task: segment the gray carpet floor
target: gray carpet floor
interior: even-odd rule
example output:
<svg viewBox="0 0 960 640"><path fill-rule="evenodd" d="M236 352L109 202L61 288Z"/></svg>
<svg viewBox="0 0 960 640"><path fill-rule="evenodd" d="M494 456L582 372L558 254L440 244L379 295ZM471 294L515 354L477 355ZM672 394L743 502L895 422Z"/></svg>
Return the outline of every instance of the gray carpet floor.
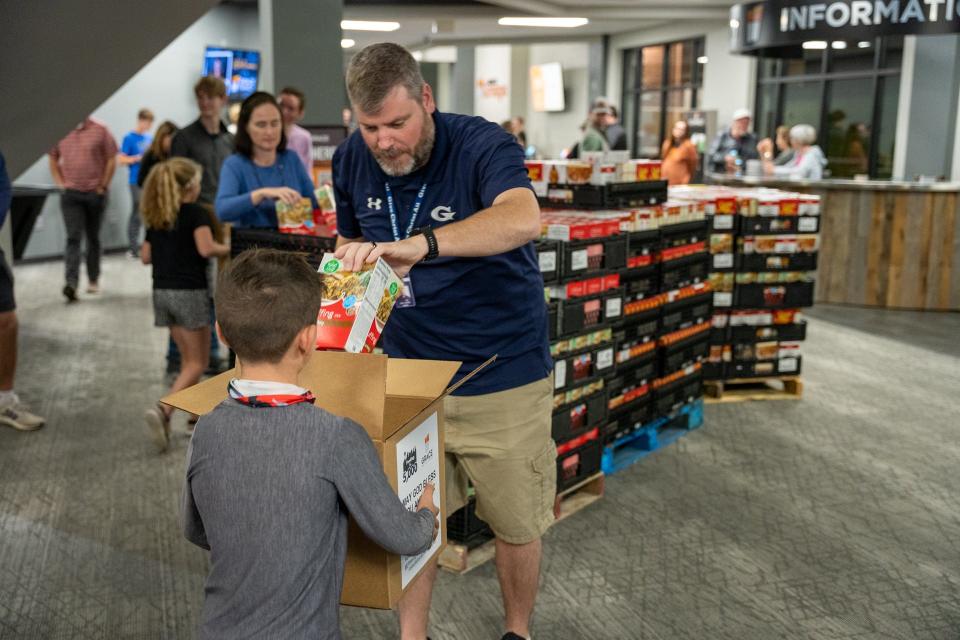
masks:
<svg viewBox="0 0 960 640"><path fill-rule="evenodd" d="M741 640L790 638L946 640L960 635L960 314L911 313L822 306L812 311L804 364L804 400L708 405L704 427L608 480L606 497L548 532L534 632L536 639L612 638ZM67 306L60 295L62 265L50 262L16 268L21 330L18 389L49 424L36 434L0 429L0 638L189 638L197 621L206 566L205 554L179 537L175 517L187 442L182 422L171 451L161 457L153 453L140 425L142 410L163 393L164 332L153 328L148 270L124 257L106 258L102 294ZM499 639L502 614L494 567L488 564L463 577L442 573L433 602L431 636L436 640ZM397 637L393 613L342 609L345 638Z"/></svg>

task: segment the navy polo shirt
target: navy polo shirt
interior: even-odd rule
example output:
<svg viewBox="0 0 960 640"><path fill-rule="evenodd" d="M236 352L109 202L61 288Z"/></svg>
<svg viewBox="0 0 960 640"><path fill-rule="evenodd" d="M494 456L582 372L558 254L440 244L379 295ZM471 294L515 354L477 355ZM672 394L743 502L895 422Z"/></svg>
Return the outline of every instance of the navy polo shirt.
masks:
<svg viewBox="0 0 960 640"><path fill-rule="evenodd" d="M549 352L543 284L532 242L503 254L476 258L444 257L414 266L410 273L416 306L394 309L379 343L387 354L393 357L463 361L457 380L497 353L498 361L456 391L456 395L477 395L512 389L547 377L553 365ZM413 204L422 185L427 184L416 227L451 225L491 206L499 194L516 187L530 188L521 147L502 128L481 118L434 112L435 142L428 165L405 177L389 177L380 168L366 146L358 129L337 150L332 160L339 235L387 243L394 240L384 184L389 180L395 203L401 237L409 225Z"/></svg>

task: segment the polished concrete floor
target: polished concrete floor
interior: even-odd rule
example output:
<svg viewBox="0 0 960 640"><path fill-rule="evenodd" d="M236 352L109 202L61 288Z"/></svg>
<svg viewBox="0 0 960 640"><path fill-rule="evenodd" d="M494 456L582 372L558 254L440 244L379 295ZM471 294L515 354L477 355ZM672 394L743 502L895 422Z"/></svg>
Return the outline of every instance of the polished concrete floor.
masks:
<svg viewBox="0 0 960 640"><path fill-rule="evenodd" d="M542 586L534 626L536 640L592 638L697 639L951 639L960 633L960 314L926 314L822 306L813 311L804 354L804 400L708 406L705 425L671 447L608 479L606 498L554 527L546 536ZM163 393L164 333L152 327L148 271L123 257L107 258L101 294L67 307L60 295L61 265L49 262L16 268L22 330L18 386L22 396L50 422L36 434L0 429L0 639L191 638L200 608L206 555L180 538L175 513L188 437L179 434L167 455L154 454L139 424L143 409ZM441 575L433 606L432 637L437 640L499 639L501 611L494 567L486 565L465 576ZM397 637L393 613L344 609L342 625L346 638Z"/></svg>

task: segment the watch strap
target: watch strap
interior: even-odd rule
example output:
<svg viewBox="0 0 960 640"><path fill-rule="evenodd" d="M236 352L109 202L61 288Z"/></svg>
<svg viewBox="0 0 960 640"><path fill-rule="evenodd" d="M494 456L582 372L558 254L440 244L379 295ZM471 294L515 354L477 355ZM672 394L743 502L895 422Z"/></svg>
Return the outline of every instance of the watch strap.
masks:
<svg viewBox="0 0 960 640"><path fill-rule="evenodd" d="M428 261L436 259L439 255L439 249L437 240L434 231L431 227L425 227L420 230L426 241L428 249L427 254L423 259L423 261Z"/></svg>

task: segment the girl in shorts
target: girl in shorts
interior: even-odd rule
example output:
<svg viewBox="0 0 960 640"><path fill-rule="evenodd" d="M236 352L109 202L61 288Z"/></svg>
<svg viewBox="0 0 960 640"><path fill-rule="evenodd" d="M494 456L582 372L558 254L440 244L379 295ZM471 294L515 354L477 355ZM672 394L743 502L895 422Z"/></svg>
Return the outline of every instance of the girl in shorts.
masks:
<svg viewBox="0 0 960 640"><path fill-rule="evenodd" d="M227 256L230 247L213 240L210 211L197 202L200 191L202 169L195 161L177 157L155 165L145 182L141 202L141 211L147 232L140 254L143 264L152 264L155 326L168 328L182 356L180 372L170 388L171 393L196 384L208 366L210 345L210 302L206 273L209 256ZM149 435L160 452L165 451L169 441L171 408L158 404L145 411L145 420Z"/></svg>

